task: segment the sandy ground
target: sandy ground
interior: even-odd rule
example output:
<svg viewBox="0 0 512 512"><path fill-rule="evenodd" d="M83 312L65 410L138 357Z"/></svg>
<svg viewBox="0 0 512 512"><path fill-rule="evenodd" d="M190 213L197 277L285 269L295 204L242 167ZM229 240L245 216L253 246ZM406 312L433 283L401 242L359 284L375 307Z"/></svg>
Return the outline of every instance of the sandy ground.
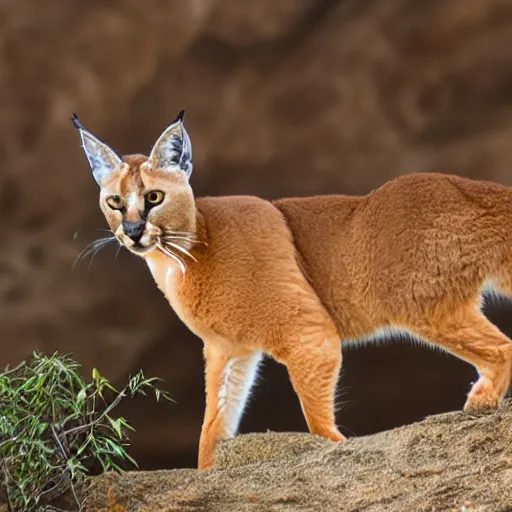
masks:
<svg viewBox="0 0 512 512"><path fill-rule="evenodd" d="M191 469L149 472L130 472L123 475L107 475L94 480L88 492L87 512L133 512L208 511L217 512L268 511L419 512L453 511L462 512L512 512L512 401L508 400L497 412L475 416L459 412L429 417L425 421L368 437L353 438L344 443L336 444L307 434L275 433L241 435L220 445L216 470L200 473Z"/></svg>

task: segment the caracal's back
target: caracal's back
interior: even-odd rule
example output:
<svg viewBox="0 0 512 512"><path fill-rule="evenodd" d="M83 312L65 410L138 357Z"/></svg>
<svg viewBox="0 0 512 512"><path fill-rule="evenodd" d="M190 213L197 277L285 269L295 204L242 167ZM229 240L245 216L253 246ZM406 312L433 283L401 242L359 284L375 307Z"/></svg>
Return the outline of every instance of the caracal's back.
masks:
<svg viewBox="0 0 512 512"><path fill-rule="evenodd" d="M378 327L413 328L425 317L432 319L439 315L452 314L459 308L469 303L476 308L480 306L480 297L484 288L508 295L512 292L512 189L501 185L434 173L406 175L391 181L367 196L355 197L337 195L282 199L274 203L286 219L305 270L316 292L335 320L344 339L367 339Z"/></svg>

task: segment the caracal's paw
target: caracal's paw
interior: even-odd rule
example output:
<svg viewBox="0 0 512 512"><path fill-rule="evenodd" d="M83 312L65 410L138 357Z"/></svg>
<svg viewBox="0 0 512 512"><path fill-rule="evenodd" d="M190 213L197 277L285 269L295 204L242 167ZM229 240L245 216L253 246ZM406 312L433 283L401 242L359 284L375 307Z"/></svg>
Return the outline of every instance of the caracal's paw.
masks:
<svg viewBox="0 0 512 512"><path fill-rule="evenodd" d="M501 399L491 396L487 395L469 396L464 406L464 411L470 413L479 413L488 411L496 409L499 405Z"/></svg>
<svg viewBox="0 0 512 512"><path fill-rule="evenodd" d="M501 400L501 395L496 391L496 387L487 379L481 377L473 386L464 407L464 412L475 413L479 413L495 409L498 407Z"/></svg>
<svg viewBox="0 0 512 512"><path fill-rule="evenodd" d="M333 441L337 442L341 442L346 441L346 437L340 433L337 429L333 429L335 430L331 430L323 436Z"/></svg>

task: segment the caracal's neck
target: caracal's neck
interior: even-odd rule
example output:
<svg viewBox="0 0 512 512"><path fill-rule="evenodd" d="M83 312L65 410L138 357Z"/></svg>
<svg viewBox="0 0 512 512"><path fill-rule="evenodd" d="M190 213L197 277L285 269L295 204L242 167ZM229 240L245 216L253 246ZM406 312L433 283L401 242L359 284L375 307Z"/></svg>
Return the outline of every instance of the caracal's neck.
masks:
<svg viewBox="0 0 512 512"><path fill-rule="evenodd" d="M200 243L184 245L187 250L197 261L195 261L188 256L182 254L182 259L185 261L187 270L184 275L178 263L170 257L159 251L155 250L144 257L153 276L157 285L167 298L171 301L172 290L178 286L190 273L187 269L192 269L193 266L200 265L208 249L208 234L206 222L203 214L196 208L194 216L186 230L191 233L194 233L196 238Z"/></svg>

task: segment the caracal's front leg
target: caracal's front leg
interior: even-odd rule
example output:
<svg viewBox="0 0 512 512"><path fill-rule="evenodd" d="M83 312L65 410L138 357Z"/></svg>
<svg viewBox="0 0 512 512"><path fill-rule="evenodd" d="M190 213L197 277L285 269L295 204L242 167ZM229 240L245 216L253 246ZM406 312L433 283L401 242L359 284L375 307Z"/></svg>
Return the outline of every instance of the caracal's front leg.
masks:
<svg viewBox="0 0 512 512"><path fill-rule="evenodd" d="M336 334L318 332L318 333L303 335L300 340L295 340L293 347L282 361L287 367L292 384L299 398L304 415L311 433L336 441L342 441L346 439L338 430L335 421L335 394L342 360L341 343Z"/></svg>
<svg viewBox="0 0 512 512"><path fill-rule="evenodd" d="M204 348L205 364L206 409L200 438L198 468L202 470L211 468L214 463L215 447L218 440L229 438L236 434L245 404L256 376L259 363L262 357L262 353L258 351L252 352L244 356L235 357L223 348L206 343Z"/></svg>

